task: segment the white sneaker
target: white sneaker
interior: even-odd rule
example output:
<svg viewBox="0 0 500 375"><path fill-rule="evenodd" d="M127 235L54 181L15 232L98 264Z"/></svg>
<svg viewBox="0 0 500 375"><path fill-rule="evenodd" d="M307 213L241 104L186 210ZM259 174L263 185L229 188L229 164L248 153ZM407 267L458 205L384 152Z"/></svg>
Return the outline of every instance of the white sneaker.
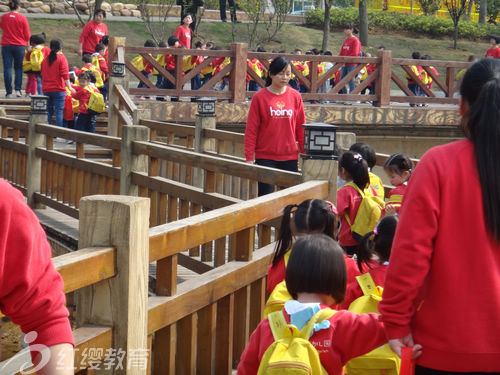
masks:
<svg viewBox="0 0 500 375"><path fill-rule="evenodd" d="M22 94L20 90L16 90L16 97L22 97Z"/></svg>
<svg viewBox="0 0 500 375"><path fill-rule="evenodd" d="M9 99L13 98L13 95L12 94L8 94L5 96L8 100Z"/></svg>

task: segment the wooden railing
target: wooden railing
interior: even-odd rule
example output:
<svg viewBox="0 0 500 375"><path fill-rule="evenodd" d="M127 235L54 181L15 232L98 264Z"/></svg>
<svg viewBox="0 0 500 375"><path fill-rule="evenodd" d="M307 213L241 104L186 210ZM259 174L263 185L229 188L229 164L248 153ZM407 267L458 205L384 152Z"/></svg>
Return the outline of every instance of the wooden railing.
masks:
<svg viewBox="0 0 500 375"><path fill-rule="evenodd" d="M309 65L310 74L306 76L292 63L292 72L306 91L302 94L303 100L322 101L370 101L377 106L388 106L391 102L412 103L458 104L456 94L458 87L455 77L459 70L471 65L467 62L400 59L392 58L392 51L379 51L376 57L342 57L338 56L279 54L249 52L246 44L236 43L232 44L230 50L213 51L138 47L126 46L126 38L115 38L110 48L110 61L120 61L125 64L131 76L145 84L145 88L128 88L131 95L190 97L214 97L220 99L226 99L232 102L243 102L255 93L247 90L247 77L257 82L258 86L262 87L266 84L263 79L257 75L247 63L247 60L257 59L266 69L274 57L280 55L292 61L300 60L301 63ZM160 89L133 66L130 61L134 55L141 55L156 68L161 76L172 83L174 89ZM184 89L193 77L216 60L226 58L227 63L222 70L213 76L198 90ZM367 78L355 86L355 90L348 94L339 94L340 90L350 81L356 77L367 64L374 64L374 70ZM333 77L346 64L354 64L354 69L345 77L337 81L328 93L317 93L318 89ZM175 55L176 62L174 75L168 72L152 57L161 54ZM184 75L182 69L182 59L187 56L205 56L204 61ZM432 90L419 78L415 76L409 67L413 65L421 66L434 81ZM404 72L408 73L417 83L425 96L415 96L408 88ZM223 79L229 79L228 91L214 91L215 85ZM367 96L360 93L374 82L376 91ZM322 63L330 63L333 65L325 72L318 72L318 66ZM391 83L402 90L403 95L391 95ZM431 67L438 69L439 77L435 74Z"/></svg>

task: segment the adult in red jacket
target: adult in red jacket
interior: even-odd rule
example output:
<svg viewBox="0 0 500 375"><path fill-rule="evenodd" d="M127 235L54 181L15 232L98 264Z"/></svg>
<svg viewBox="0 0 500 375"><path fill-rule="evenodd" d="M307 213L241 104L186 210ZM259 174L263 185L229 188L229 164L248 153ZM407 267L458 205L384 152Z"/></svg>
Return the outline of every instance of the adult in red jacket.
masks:
<svg viewBox="0 0 500 375"><path fill-rule="evenodd" d="M73 338L68 311L65 306L65 296L63 292L63 280L55 269L51 260L51 249L44 232L32 210L26 204L23 195L4 180L0 179L0 239L0 304L2 312L20 326L22 331L26 334L26 341L33 345L32 360L43 369L37 368L35 373L45 375L50 374L59 375L73 373ZM49 347L50 352L49 356L35 347ZM49 359L47 365L43 364L42 358Z"/></svg>
<svg viewBox="0 0 500 375"><path fill-rule="evenodd" d="M4 81L6 92L6 98L12 97L12 66L14 65L15 76L14 85L15 93L17 97L21 97L22 80L23 72L22 65L26 47L30 38L30 32L27 18L19 14L20 6L20 0L10 0L8 4L10 12L3 15L0 20L0 27L2 31L1 46L2 44L2 56L4 71Z"/></svg>
<svg viewBox="0 0 500 375"><path fill-rule="evenodd" d="M69 69L67 59L62 53L62 41L58 39L53 39L50 43L50 49L51 51L48 57L44 59L41 66L42 84L44 95L49 96L48 105L48 123L50 124L52 120L52 116L55 111L56 123L57 126L63 126L63 114L66 91L67 87L74 95L75 91L71 86L69 79Z"/></svg>
<svg viewBox="0 0 500 375"><path fill-rule="evenodd" d="M291 69L289 61L280 56L271 61L265 89L259 91L253 96L247 120L244 142L246 161L263 166L298 172L298 151L304 152L304 130L305 116L302 98L297 91L287 85L291 77ZM259 182L258 187L259 197L274 191L274 185Z"/></svg>
<svg viewBox="0 0 500 375"><path fill-rule="evenodd" d="M417 363L416 374L483 373L500 373L500 318L500 218L500 100L500 61L496 59L483 59L469 68L462 81L460 111L463 117L462 124L467 139L436 147L426 153L416 168L406 193L387 271L383 299L379 305L389 343L398 355L402 345L422 344L422 354Z"/></svg>
<svg viewBox="0 0 500 375"><path fill-rule="evenodd" d="M353 34L358 32L351 23L346 23L344 27L344 34L346 37L341 48L339 56L354 57L359 57L361 52L361 44L358 38L353 35ZM342 79L350 73L358 65L355 63L346 63L341 69L341 74L340 79ZM352 92L354 89L354 76L349 82L349 92ZM347 92L345 85L339 92L346 95Z"/></svg>
<svg viewBox="0 0 500 375"><path fill-rule="evenodd" d="M107 25L103 23L103 22L106 17L105 11L101 9L97 9L94 13L94 19L86 24L83 29L79 39L79 44L78 55L87 54L91 55L95 52L95 48L98 43L100 43L101 38L108 34Z"/></svg>

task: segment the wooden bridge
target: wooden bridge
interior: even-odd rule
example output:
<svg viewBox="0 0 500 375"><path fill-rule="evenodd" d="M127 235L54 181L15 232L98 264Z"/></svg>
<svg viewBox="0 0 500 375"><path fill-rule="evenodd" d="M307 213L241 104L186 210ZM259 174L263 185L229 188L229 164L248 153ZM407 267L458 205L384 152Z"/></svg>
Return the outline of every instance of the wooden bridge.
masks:
<svg viewBox="0 0 500 375"><path fill-rule="evenodd" d="M148 112L137 107L130 97L123 77L111 77L107 135L84 133L48 125L44 114L31 113L29 119L12 116L0 117L0 175L22 191L31 207L38 209L46 207L79 220L78 250L54 258L54 264L63 277L68 298L77 306L74 315L74 334L76 341L75 373L92 375L97 367L109 362L111 354L121 350L125 353L123 368L112 368L114 373L139 374L229 374L236 365L252 331L260 320L265 298L265 280L276 231L283 207L310 198L335 200L337 170L336 161L303 160L301 173L286 172L245 163L242 154L243 134L215 129L215 116L197 116L195 127L151 120ZM21 365L30 360L26 352L0 363L2 373L18 373ZM276 183L280 190L267 196L256 198L256 182ZM148 293L148 269L150 264L156 264L156 280L153 294ZM189 269L193 276L183 281L178 278L179 266ZM338 137L345 148L352 142L352 137ZM144 361L139 363L133 353L147 353ZM61 142L57 138L75 141L72 145ZM383 164L385 156L379 155L378 163Z"/></svg>

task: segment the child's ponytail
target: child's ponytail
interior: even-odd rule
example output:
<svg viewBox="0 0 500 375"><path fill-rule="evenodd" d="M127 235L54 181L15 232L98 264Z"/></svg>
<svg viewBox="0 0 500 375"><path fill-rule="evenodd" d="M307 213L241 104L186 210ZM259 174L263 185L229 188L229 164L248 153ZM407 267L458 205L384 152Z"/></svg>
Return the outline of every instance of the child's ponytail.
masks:
<svg viewBox="0 0 500 375"><path fill-rule="evenodd" d="M273 266L277 265L280 260L291 247L293 237L291 227L291 213L293 208L298 208L298 205L292 204L288 205L284 208L283 215L280 227L280 232L275 251L274 252L272 260L272 264Z"/></svg>
<svg viewBox="0 0 500 375"><path fill-rule="evenodd" d="M354 152L348 151L342 154L339 164L340 167L345 169L359 189L363 191L367 187L369 183L369 177L368 166L367 162L363 159L361 155Z"/></svg>
<svg viewBox="0 0 500 375"><path fill-rule="evenodd" d="M356 260L360 272L364 272L364 265L371 269L372 268L370 264L374 255L377 255L379 263L383 263L388 261L390 257L392 245L398 221L398 217L395 215L388 215L381 219L373 231L366 234L361 241L356 254Z"/></svg>

